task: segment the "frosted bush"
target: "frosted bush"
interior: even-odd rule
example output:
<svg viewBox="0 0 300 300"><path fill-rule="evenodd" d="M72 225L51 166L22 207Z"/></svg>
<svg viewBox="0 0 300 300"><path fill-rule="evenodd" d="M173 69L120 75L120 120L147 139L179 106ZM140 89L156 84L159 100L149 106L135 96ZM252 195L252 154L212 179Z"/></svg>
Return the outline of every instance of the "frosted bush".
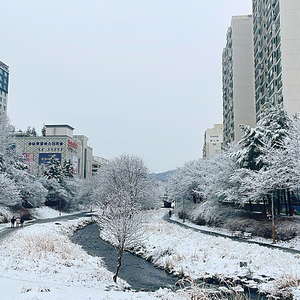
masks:
<svg viewBox="0 0 300 300"><path fill-rule="evenodd" d="M6 207L0 206L0 223L5 223L9 221L12 215L11 213Z"/></svg>

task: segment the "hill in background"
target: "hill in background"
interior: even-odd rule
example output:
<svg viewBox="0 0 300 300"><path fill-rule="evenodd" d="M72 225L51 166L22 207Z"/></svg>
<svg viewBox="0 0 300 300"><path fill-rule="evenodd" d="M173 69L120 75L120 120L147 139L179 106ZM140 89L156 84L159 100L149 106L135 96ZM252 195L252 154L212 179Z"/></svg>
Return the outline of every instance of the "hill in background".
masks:
<svg viewBox="0 0 300 300"><path fill-rule="evenodd" d="M177 170L170 170L165 172L159 173L155 173L153 174L154 178L158 181L162 181L163 182L167 181L169 177L173 175Z"/></svg>

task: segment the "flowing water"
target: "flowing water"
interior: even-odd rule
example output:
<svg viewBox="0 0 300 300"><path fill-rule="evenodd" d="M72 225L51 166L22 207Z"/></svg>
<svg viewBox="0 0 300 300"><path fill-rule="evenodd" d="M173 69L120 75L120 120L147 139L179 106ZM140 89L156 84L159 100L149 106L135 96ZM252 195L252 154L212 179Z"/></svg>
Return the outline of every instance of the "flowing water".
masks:
<svg viewBox="0 0 300 300"><path fill-rule="evenodd" d="M122 263L119 274L119 277L127 281L134 290L146 290L153 291L157 290L161 287L169 288L173 288L178 278L174 276L171 276L166 272L153 266L153 264L147 261L142 258L127 252L124 252ZM117 261L117 252L111 245L99 238L99 227L95 223L75 232L72 241L82 246L88 254L96 256L102 257L107 267L111 272L115 272Z"/></svg>
<svg viewBox="0 0 300 300"><path fill-rule="evenodd" d="M126 252L125 252L122 259L122 263L119 274L119 277L128 282L134 290L139 290L154 291L160 288L167 288L174 289L175 285L179 278L171 275L161 269L156 268L153 264L136 255ZM82 229L76 231L72 237L72 241L77 244L80 244L87 253L94 256L102 257L108 269L109 270L114 273L116 268L117 260L117 253L114 247L99 238L99 228L97 224L93 223ZM266 299L259 297L255 294L249 295L249 299Z"/></svg>

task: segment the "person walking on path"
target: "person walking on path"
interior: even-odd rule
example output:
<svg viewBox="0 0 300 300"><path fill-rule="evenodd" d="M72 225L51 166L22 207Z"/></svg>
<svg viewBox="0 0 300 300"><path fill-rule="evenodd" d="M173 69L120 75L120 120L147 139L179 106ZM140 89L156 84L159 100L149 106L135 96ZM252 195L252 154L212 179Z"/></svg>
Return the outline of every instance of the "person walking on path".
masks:
<svg viewBox="0 0 300 300"><path fill-rule="evenodd" d="M11 227L13 228L15 225L15 221L16 221L14 217L14 215L11 220Z"/></svg>

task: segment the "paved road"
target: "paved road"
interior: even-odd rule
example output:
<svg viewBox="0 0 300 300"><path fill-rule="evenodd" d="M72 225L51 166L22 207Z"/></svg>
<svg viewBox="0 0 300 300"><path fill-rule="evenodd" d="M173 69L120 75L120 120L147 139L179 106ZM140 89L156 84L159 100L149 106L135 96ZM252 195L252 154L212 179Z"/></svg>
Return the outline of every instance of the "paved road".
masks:
<svg viewBox="0 0 300 300"><path fill-rule="evenodd" d="M93 212L81 212L77 213L68 215L64 215L53 218L39 219L37 219L30 221L25 222L25 226L30 226L34 224L39 224L43 223L56 222L70 220L72 220L83 217L88 217L93 215ZM0 233L0 240L4 237L11 233L12 231L17 230L22 228L13 228L9 227L10 225L10 223L7 224L8 227L1 230Z"/></svg>
<svg viewBox="0 0 300 300"><path fill-rule="evenodd" d="M247 243L256 244L265 247L273 249L278 249L288 253L296 254L300 254L300 251L295 249L285 248L279 245L274 244L270 244L252 240L250 239L245 239L233 236L228 235L223 233L213 232L199 228L190 227L190 226L186 224L176 220L170 219L169 215L167 213L164 217L164 221L165 220L171 223L176 224L183 227L191 229L195 231L201 232L201 233L213 236L220 237L228 238L235 241L243 243Z"/></svg>

